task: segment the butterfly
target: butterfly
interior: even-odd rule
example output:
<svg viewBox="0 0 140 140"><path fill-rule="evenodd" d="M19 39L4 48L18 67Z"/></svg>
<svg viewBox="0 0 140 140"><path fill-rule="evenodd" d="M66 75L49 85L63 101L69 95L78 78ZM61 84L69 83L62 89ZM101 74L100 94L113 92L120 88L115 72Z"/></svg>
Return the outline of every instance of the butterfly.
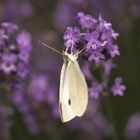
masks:
<svg viewBox="0 0 140 140"><path fill-rule="evenodd" d="M81 117L84 113L86 110L88 102L88 90L86 81L84 76L81 70L80 69L78 61L77 61L79 53L75 54L68 53L67 51L64 51L63 54L49 46L41 42L43 45L49 48L62 55L63 55L64 62L62 66L60 77L60 81L59 98L59 107L60 117L62 122L67 122L71 120L75 117Z"/></svg>

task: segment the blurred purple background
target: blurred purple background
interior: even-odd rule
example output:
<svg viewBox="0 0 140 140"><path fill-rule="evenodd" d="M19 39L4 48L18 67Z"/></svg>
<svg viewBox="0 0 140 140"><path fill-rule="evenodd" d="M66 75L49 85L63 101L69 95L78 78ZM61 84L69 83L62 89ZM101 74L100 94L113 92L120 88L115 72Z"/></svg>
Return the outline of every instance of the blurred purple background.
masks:
<svg viewBox="0 0 140 140"><path fill-rule="evenodd" d="M139 56L140 48L140 0L55 0L1 0L0 3L0 140L61 140L65 139L82 140L140 140L140 102L140 96L139 92L140 90L139 82L140 84L140 54ZM91 51L87 51L88 55L83 53L78 60L87 80L89 88L89 103L86 113L80 118L76 118L65 124L61 123L58 106L59 84L60 71L63 63L62 57L58 54L42 46L38 41L42 41L60 51L65 47L69 47L68 41L73 36L73 32L78 34L78 30L70 30L66 32L67 27L80 27L80 31L87 32L87 27L83 28L83 22L79 20L86 17L89 20L97 19L97 25L92 27L100 33L101 25L99 29L98 24L102 22L106 27L111 28L110 32L116 36L112 39L114 44L114 49L118 50L119 45L119 52L116 52L110 56L104 51L104 57L100 58L102 61L96 63L95 55L91 55ZM84 43L91 43L90 35L95 37L94 44L98 45L98 41L102 41L102 38L98 39L92 33L84 40ZM77 13L82 11L93 16L92 17L80 16L77 19ZM79 38L75 35L76 43ZM89 57L92 56L91 63L90 61ZM122 96L112 96L117 94ZM102 16L104 20L101 20L101 14ZM117 33L120 35L117 38ZM104 39L106 34L104 33Z"/></svg>

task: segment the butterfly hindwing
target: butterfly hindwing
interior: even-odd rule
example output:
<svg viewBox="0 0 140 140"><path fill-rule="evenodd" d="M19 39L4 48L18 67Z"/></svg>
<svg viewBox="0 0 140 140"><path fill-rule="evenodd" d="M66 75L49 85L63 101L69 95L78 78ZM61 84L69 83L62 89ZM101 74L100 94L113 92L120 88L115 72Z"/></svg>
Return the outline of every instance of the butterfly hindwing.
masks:
<svg viewBox="0 0 140 140"><path fill-rule="evenodd" d="M71 102L70 99L69 90L67 89L69 89L68 85L69 87L68 78L68 73L67 75L68 71L69 63L64 62L63 66L62 67L60 78L60 84L59 99L59 109L60 115L62 122L66 122L69 121L75 117L75 115L71 107L70 102Z"/></svg>
<svg viewBox="0 0 140 140"><path fill-rule="evenodd" d="M69 68L67 72L68 79L69 83L68 88L70 96L71 104L72 109L75 115L80 117L81 116L82 116L85 111L87 107L88 101L88 91L86 81L84 76L80 69L79 65L77 61L77 60L75 61L71 61L70 60L69 65L68 69Z"/></svg>

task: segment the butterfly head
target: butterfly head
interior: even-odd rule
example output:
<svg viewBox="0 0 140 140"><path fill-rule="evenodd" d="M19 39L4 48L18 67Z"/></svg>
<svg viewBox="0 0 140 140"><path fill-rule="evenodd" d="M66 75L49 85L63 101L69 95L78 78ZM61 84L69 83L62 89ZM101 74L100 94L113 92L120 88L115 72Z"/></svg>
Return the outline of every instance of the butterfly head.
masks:
<svg viewBox="0 0 140 140"><path fill-rule="evenodd" d="M64 53L63 51L64 57L64 58L67 62L67 60L76 61L78 57L78 55L74 55L69 53L65 51Z"/></svg>

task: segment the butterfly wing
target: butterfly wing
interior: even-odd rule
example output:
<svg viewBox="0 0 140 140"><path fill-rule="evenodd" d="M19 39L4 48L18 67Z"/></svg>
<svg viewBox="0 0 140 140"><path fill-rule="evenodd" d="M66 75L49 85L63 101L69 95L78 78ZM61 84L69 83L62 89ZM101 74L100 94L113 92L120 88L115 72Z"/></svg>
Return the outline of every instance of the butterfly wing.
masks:
<svg viewBox="0 0 140 140"><path fill-rule="evenodd" d="M59 99L59 107L60 117L62 121L62 122L66 122L69 121L75 117L75 115L70 105L70 101L69 86L68 73L69 61L68 63L64 61L64 63L62 67L60 78L60 84Z"/></svg>
<svg viewBox="0 0 140 140"><path fill-rule="evenodd" d="M82 116L85 111L87 107L88 101L88 90L85 78L82 72L81 71L78 63L76 59L75 61L70 61L68 65L69 65L68 68L67 72L68 80L68 86L66 86L70 89L68 89L70 93L70 103L71 103L70 105L75 115L80 117L81 116Z"/></svg>

